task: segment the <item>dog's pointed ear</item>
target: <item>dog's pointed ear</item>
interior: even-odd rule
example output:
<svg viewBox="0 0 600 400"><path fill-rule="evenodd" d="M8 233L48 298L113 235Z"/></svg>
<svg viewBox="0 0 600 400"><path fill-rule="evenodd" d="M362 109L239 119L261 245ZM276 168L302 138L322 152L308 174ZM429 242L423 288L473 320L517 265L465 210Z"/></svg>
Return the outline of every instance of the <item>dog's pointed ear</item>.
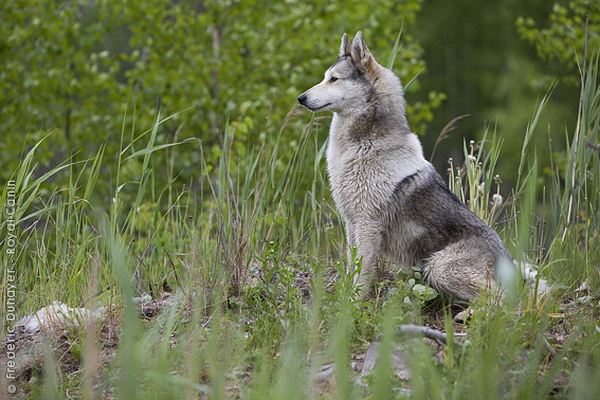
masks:
<svg viewBox="0 0 600 400"><path fill-rule="evenodd" d="M353 62L356 67L363 72L367 71L373 67L375 63L375 60L367 46L365 42L361 31L358 31L355 36L352 42L351 47L350 54Z"/></svg>
<svg viewBox="0 0 600 400"><path fill-rule="evenodd" d="M340 49L339 56L342 57L349 55L350 55L351 49L351 45L348 39L348 37L346 33L344 33L342 37Z"/></svg>

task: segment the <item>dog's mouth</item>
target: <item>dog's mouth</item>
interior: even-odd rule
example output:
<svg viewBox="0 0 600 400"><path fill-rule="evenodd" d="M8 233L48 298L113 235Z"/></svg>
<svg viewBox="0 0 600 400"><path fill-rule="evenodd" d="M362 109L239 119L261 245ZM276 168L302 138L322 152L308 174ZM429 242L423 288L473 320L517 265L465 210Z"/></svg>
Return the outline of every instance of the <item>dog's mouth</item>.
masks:
<svg viewBox="0 0 600 400"><path fill-rule="evenodd" d="M319 107L310 107L303 104L306 108L313 112L317 112L322 110L326 108L332 104L333 103L328 103L324 105Z"/></svg>

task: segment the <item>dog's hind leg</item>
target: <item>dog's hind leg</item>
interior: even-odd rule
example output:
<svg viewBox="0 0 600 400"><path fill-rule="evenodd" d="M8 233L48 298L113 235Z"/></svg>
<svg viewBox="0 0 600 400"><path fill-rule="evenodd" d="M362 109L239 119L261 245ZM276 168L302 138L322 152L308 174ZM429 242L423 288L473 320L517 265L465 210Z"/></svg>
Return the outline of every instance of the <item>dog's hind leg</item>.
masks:
<svg viewBox="0 0 600 400"><path fill-rule="evenodd" d="M439 292L448 297L459 300L472 301L481 290L491 289L495 287L494 276L495 265L493 261L464 242L457 242L432 255L423 267L423 275L430 285Z"/></svg>

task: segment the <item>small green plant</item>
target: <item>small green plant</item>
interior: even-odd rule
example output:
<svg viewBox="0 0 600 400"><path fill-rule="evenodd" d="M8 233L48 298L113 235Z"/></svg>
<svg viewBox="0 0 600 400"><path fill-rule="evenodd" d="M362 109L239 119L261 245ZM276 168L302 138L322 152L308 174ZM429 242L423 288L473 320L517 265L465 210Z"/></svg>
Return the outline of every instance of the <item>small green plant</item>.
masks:
<svg viewBox="0 0 600 400"><path fill-rule="evenodd" d="M482 140L477 144L473 139L464 148L464 154L465 160L462 166L455 166L453 158L448 159L449 166L448 170L449 178L448 184L451 191L459 197L476 215L487 223L492 225L496 222L503 204L504 200L500 190L502 181L499 175L493 173L499 158L502 145L502 140L495 135L488 141L486 131Z"/></svg>

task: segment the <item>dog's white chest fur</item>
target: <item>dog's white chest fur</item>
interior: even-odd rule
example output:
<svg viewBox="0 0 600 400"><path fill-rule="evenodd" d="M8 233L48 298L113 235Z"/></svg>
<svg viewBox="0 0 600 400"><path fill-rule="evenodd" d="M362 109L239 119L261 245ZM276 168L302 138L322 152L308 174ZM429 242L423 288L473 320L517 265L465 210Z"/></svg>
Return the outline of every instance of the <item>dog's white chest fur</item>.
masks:
<svg viewBox="0 0 600 400"><path fill-rule="evenodd" d="M366 136L360 140L350 137L349 119L335 114L332 122L327 153L327 164L331 187L335 202L344 217L353 220L357 218L377 218L377 214L386 208L385 204L390 202L396 185L405 178L416 173L422 168L429 164L423 157L420 143L414 134L398 133L377 137L370 137Z"/></svg>

